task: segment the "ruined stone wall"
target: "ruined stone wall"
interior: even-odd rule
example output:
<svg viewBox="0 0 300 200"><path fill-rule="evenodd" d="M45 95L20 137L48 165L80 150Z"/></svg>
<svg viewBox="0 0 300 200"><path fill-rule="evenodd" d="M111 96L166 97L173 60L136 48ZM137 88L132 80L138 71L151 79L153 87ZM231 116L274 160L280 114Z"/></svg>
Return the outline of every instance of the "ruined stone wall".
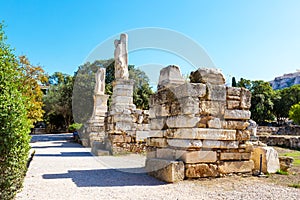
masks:
<svg viewBox="0 0 300 200"><path fill-rule="evenodd" d="M161 71L168 80L166 86L160 82L159 89L151 98L149 114L151 131L150 136L147 140L148 149L147 154L146 168L149 172L154 170L158 163L167 161L178 161L179 165L170 164L175 166L172 170L181 166L184 166L184 170L176 170L184 175L174 177L196 178L201 177L215 177L230 173L240 173L251 172L254 163L250 159L252 149L248 146L246 141L250 140L250 133L246 129L249 124L247 121L250 119L250 105L251 94L248 90L241 88L226 87L223 75L217 69L199 69L191 74L191 83L187 82L180 78L176 78L176 84L172 85L172 77L166 77L165 73L181 76L179 68L175 66L169 66ZM162 174L164 170L169 168L159 169L156 168L156 172L151 172L150 174L166 181L171 182L175 181L166 180ZM185 165L181 165L181 161Z"/></svg>

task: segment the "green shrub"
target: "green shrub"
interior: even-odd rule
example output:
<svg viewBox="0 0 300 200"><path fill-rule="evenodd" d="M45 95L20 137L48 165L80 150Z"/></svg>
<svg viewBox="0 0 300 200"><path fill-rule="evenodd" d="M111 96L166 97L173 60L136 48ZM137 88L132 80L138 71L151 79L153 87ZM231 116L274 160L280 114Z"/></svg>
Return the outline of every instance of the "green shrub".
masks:
<svg viewBox="0 0 300 200"><path fill-rule="evenodd" d="M27 165L28 153L30 148L29 143L30 138L28 134L30 130L30 122L27 117L26 103L25 99L20 90L22 86L18 80L20 79L20 73L18 69L19 64L8 45L4 43L4 33L2 29L2 25L0 22L0 199L13 199L16 193L22 186L23 180L27 170L26 163Z"/></svg>
<svg viewBox="0 0 300 200"><path fill-rule="evenodd" d="M75 123L71 124L68 128L69 132L73 132L80 129L82 126L82 124L78 123Z"/></svg>
<svg viewBox="0 0 300 200"><path fill-rule="evenodd" d="M300 101L299 103L292 106L289 111L289 118L293 120L294 122L295 123L299 125L300 123Z"/></svg>
<svg viewBox="0 0 300 200"><path fill-rule="evenodd" d="M300 188L300 183L298 184L292 184L288 185L289 187Z"/></svg>
<svg viewBox="0 0 300 200"><path fill-rule="evenodd" d="M284 171L280 169L278 170L277 170L276 174L284 175L288 175L288 172L286 171Z"/></svg>

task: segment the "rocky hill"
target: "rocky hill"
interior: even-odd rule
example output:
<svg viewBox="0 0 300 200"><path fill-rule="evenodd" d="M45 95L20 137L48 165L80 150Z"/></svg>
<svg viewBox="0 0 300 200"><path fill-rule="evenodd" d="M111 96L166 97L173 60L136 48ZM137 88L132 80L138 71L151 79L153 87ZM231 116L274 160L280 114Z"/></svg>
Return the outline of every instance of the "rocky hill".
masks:
<svg viewBox="0 0 300 200"><path fill-rule="evenodd" d="M285 74L282 76L277 77L272 81L269 82L274 90L286 88L297 84L300 84L300 70L296 70L298 71L294 73Z"/></svg>

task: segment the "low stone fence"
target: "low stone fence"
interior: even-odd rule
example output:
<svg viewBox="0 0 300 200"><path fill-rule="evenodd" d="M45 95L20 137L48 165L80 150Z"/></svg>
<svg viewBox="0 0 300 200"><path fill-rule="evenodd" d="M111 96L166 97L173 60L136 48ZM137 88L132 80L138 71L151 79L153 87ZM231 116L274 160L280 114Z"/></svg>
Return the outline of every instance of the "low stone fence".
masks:
<svg viewBox="0 0 300 200"><path fill-rule="evenodd" d="M259 126L257 129L257 135L267 135L265 134L272 135L293 135L300 136L300 126L284 126L280 127L264 126Z"/></svg>
<svg viewBox="0 0 300 200"><path fill-rule="evenodd" d="M270 146L276 146L293 149L300 150L300 136L291 136L283 135L285 136L275 135L272 135L268 136L258 136L260 141Z"/></svg>

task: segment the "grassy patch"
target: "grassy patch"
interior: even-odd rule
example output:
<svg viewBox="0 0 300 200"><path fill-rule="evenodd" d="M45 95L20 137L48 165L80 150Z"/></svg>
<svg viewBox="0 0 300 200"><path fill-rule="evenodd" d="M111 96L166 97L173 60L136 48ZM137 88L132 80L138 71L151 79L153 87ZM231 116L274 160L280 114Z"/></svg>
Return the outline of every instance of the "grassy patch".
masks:
<svg viewBox="0 0 300 200"><path fill-rule="evenodd" d="M281 156L286 156L293 157L294 159L293 165L296 166L300 166L300 151L293 151L295 152L282 153Z"/></svg>
<svg viewBox="0 0 300 200"><path fill-rule="evenodd" d="M296 184L292 184L288 185L290 187L296 188L300 188L300 183Z"/></svg>
<svg viewBox="0 0 300 200"><path fill-rule="evenodd" d="M279 169L280 170L277 170L276 174L284 175L288 175L288 172L284 171Z"/></svg>

